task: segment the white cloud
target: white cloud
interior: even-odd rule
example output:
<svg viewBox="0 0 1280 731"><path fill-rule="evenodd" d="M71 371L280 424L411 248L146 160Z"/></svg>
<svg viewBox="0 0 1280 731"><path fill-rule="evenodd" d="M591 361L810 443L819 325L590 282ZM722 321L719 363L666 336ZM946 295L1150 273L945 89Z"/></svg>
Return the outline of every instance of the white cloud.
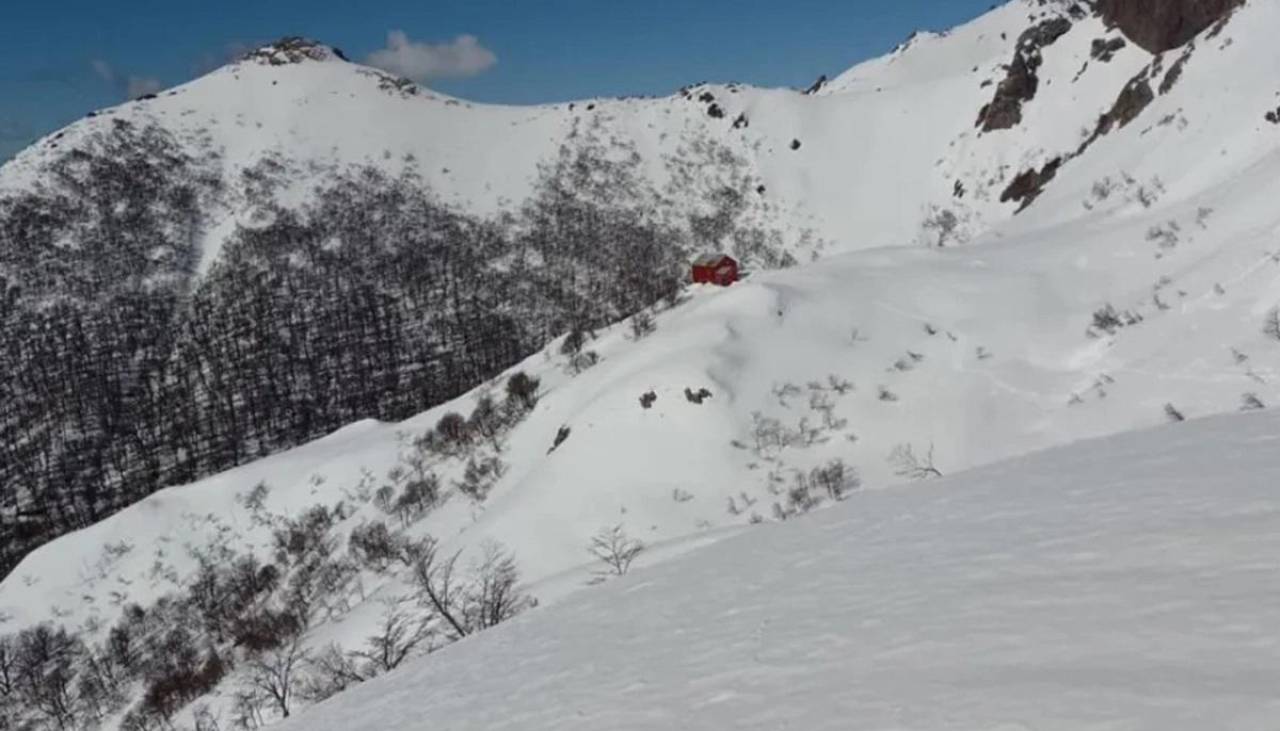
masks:
<svg viewBox="0 0 1280 731"><path fill-rule="evenodd" d="M444 78L457 78L473 76L486 71L497 63L497 57L493 52L481 45L478 39L471 35L460 35L449 43L433 44L412 41L401 29L388 32L387 47L374 52L366 59L369 65L421 82Z"/></svg>
<svg viewBox="0 0 1280 731"><path fill-rule="evenodd" d="M130 99L134 99L151 94L155 94L163 89L163 85L158 79L146 77L130 76L127 81L126 86L126 96Z"/></svg>
<svg viewBox="0 0 1280 731"><path fill-rule="evenodd" d="M116 77L114 68L107 62L101 59L93 59L90 64L93 71L99 78L108 83L114 84Z"/></svg>
<svg viewBox="0 0 1280 731"><path fill-rule="evenodd" d="M162 82L155 78L132 75L124 77L107 61L100 59L95 59L90 62L90 66L94 74L104 82L116 88L131 100L150 94L156 94L164 88Z"/></svg>

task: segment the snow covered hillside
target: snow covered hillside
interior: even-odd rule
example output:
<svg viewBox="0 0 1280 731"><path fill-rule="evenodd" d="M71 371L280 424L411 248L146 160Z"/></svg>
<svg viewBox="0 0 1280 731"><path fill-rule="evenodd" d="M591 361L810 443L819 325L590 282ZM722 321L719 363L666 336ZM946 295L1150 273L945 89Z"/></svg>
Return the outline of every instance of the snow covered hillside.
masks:
<svg viewBox="0 0 1280 731"><path fill-rule="evenodd" d="M1279 418L1268 414L1217 418L1052 450L911 488L862 494L802 522L765 526L524 616L322 704L280 728L343 731L366 729L711 729L1151 729L1273 730L1280 711L1280 566Z"/></svg>
<svg viewBox="0 0 1280 731"><path fill-rule="evenodd" d="M394 173L409 168L447 202L487 215L530 198L539 165L553 158L559 146L589 133L641 156L645 177L660 189L679 182L688 166L699 166L675 205L693 207L699 196L744 175L763 187L750 203L755 213L781 228L796 257L807 258L825 242L832 252L910 244L937 234L922 226L936 210L953 209L963 223L953 235L959 240L1012 213L995 199L1012 176L1079 142L1079 128L1093 125L1130 78L1151 60L1151 55L1129 43L1105 62L1091 59L1093 40L1121 38L1095 15L1071 11L1071 3L1017 0L945 35L918 35L889 55L853 68L813 94L724 84L695 85L663 98L599 99L535 107L482 105L446 97L347 61L328 47L282 44L155 97L104 110L37 143L0 172L0 189L21 188L42 177L44 166L94 132L124 120L139 127L157 123L190 150L214 153L213 171L232 188L244 173L273 158L293 166L282 199L296 204L337 167L366 164ZM1043 50L1043 94L1028 103L1023 125L994 135L979 134L973 123L1002 80L1019 40L1028 29L1057 18L1070 19L1069 30ZM200 257L202 271L215 262L231 226L252 221L261 201L234 189L227 192L203 236ZM953 195L957 181L970 192L959 198Z"/></svg>
<svg viewBox="0 0 1280 731"><path fill-rule="evenodd" d="M253 427L237 450L278 453L166 489L34 550L0 584L0 640L45 621L77 633L73 663L96 681L41 717L136 729L164 723L257 727L489 625L471 614L453 628L423 589L423 549L457 557L461 595L489 587L499 550L543 609L488 638L470 638L391 681L414 702L458 665L456 684L497 663L495 716L450 692L426 700L445 728L547 727L578 707L600 727L778 726L767 704L814 728L859 716L819 715L854 701L869 723L932 727L1021 722L1037 728L1130 718L1139 729L1192 719L1253 721L1265 675L1218 694L1243 666L1224 661L1193 678L1184 661L1201 650L1269 670L1275 644L1254 628L1275 584L1242 581L1239 604L1223 604L1223 636L1157 653L1168 633L1193 630L1205 595L1182 595L1199 564L1233 582L1257 564L1224 565L1250 541L1271 541L1264 447L1274 420L1257 414L1094 442L940 483L888 491L1078 440L1275 404L1280 397L1280 222L1280 88L1264 70L1280 67L1280 6L1253 1L1188 44L1156 57L1071 3L1014 2L944 36L925 35L811 93L699 87L669 100L603 101L529 111L475 107L403 88L308 45L301 63L242 62L162 97L107 113L206 130L230 180L273 145L326 160L267 175L280 199L265 213L225 186L227 249L210 229L192 275L225 284L231 363L254 377L240 402L195 368L196 392ZM508 331L484 318L519 317L546 303L523 276L496 280L548 236L531 215L511 244L482 223L445 215L393 185L367 197L423 213L382 228L388 209L341 205L295 218L286 204L345 164L412 165L436 191L482 209L525 194L519 173L550 152L588 112L606 120L589 143L627 138L623 179L680 209L722 180L677 154L685 143L717 157L727 144L729 178L761 185L768 207L735 208L747 231L773 224L800 266L754 269L742 284L625 296L607 313L635 315L610 326L554 329L558 315L536 321L537 347L492 348ZM293 410L314 430L318 417L301 396L318 389L342 415L365 389L393 393L398 414L439 375L400 352L395 327L422 339L420 353L449 353L470 371L439 405L403 420L361 421L294 449L263 449L279 414ZM379 283L404 276L404 290L334 289L384 319L299 346L279 333L328 331L304 317L314 289L339 276L332 252ZM655 633L601 629L551 653L528 646L613 619L581 616L592 607L621 613L630 591L650 623L686 628L670 646ZM570 654L636 640L603 660L620 662L617 687L565 681L543 696L514 692L526 668L546 682L593 667ZM297 112L330 88L336 106L356 90L369 85L367 125L393 125L394 135L345 134L352 116ZM742 637L761 637L762 614L806 620L759 645L785 676L741 670ZM438 259L466 259L458 240L500 257L444 278L440 294L413 288ZM668 667L689 642L705 643L707 684L697 699L675 693L688 680ZM614 276L649 281L669 274L671 249L637 247ZM620 568L596 559L600 539L661 580L586 589ZM613 210L612 253L675 231ZM1061 567L1093 571L1110 546L1134 552L1111 573L1080 583ZM839 694L793 666L809 663L863 679ZM0 181L36 175L54 140L5 167ZM371 648L407 623L418 629L394 663ZM422 312L468 303L433 320L404 315L395 296L422 298ZM177 111L194 98L244 109L237 115ZM326 388L310 367L333 357L343 387ZM263 658L289 663L285 700L263 686L280 669ZM1127 691L1112 696L1079 680L1104 671ZM810 226L829 242L812 262L798 232ZM199 664L210 671L174 689L167 672ZM121 637L134 641L130 664L82 659L113 657ZM1169 615L1142 615L1142 591L1168 603ZM554 178L539 198L576 211ZM385 685L366 685L349 711L375 721L362 705ZM973 605L985 586L1008 594L1008 604ZM548 280L591 281L573 266L551 271ZM448 159L467 151L509 175ZM384 260L380 234L410 243ZM211 598L250 587L234 610ZM391 139L410 157L360 147ZM293 280L313 256L323 277ZM846 505L782 528L782 523L838 502ZM342 201L353 175L319 197ZM754 683L790 689L787 700L753 689ZM175 626L192 628L183 641L159 642ZM807 656L804 643L852 650ZM652 708L615 701L627 687ZM70 146L98 117L55 141ZM480 119L500 120L479 146ZM538 709L568 693L585 701ZM274 355L299 365L278 377ZM165 420L186 413L159 399ZM693 551L670 569L649 566ZM963 669L967 651L989 663ZM1064 645L1081 631L1098 643ZM746 577L776 572L780 586ZM500 620L529 607L513 600ZM867 668L898 668L876 680Z"/></svg>
<svg viewBox="0 0 1280 731"><path fill-rule="evenodd" d="M1234 0L1175 4L1181 11L1156 13L1149 29L1127 0L1084 3L1016 0L945 34L924 34L805 93L730 85L693 85L665 98L596 100L528 108L470 105L347 61L336 50L301 39L285 39L179 88L97 113L49 136L0 169L0 336L15 346L1 352L0 449L0 526L19 538L0 549L0 573L40 543L89 524L161 488L194 481L304 443L364 417L394 422L463 394L571 329L598 328L669 296L692 255L726 249L759 271L875 248L951 247L1072 222L1085 206L1106 209L1128 200L1149 208L1162 196L1184 204L1210 187L1244 178L1274 142L1275 88L1268 76L1239 70L1272 67L1269 6L1254 2L1230 23ZM1148 232L1168 247L1179 232Z"/></svg>

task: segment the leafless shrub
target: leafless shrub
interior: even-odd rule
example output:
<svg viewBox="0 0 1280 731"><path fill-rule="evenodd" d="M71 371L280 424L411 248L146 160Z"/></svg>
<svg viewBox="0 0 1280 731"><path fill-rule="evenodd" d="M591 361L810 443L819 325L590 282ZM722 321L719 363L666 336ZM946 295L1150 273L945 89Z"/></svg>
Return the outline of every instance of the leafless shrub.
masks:
<svg viewBox="0 0 1280 731"><path fill-rule="evenodd" d="M458 553L446 557L439 555L438 542L429 537L415 543L412 549L414 582L418 588L420 602L440 620L442 636L452 641L502 622L536 605L536 601L519 590L519 577L514 557L495 543L486 546L481 560L473 568L471 581L463 581L457 574Z"/></svg>
<svg viewBox="0 0 1280 731"><path fill-rule="evenodd" d="M530 411L536 406L538 399L538 392L540 385L540 379L532 377L521 371L512 375L508 380L506 386L507 402L517 407L523 411Z"/></svg>
<svg viewBox="0 0 1280 731"><path fill-rule="evenodd" d="M931 237L930 244L942 249L950 243L959 239L958 231L960 220L953 211L933 206L931 210L922 223L922 228L926 235Z"/></svg>
<svg viewBox="0 0 1280 731"><path fill-rule="evenodd" d="M247 689L272 702L283 718L290 717L294 698L308 654L303 641L303 632L298 632L278 647L252 657L246 664L247 672L246 680Z"/></svg>
<svg viewBox="0 0 1280 731"><path fill-rule="evenodd" d="M861 481L856 471L848 466L840 459L835 459L822 466L813 469L810 473L810 482L816 487L822 490L832 500L843 500L847 494L861 486Z"/></svg>
<svg viewBox="0 0 1280 731"><path fill-rule="evenodd" d="M482 556L472 570L472 580L462 593L462 614L470 632L477 632L500 624L537 605L537 601L520 590L519 575L514 556L495 542L490 542L484 546Z"/></svg>
<svg viewBox="0 0 1280 731"><path fill-rule="evenodd" d="M798 397L803 393L802 389L794 383L783 383L785 384L775 385L772 392L782 407L788 407L790 399Z"/></svg>
<svg viewBox="0 0 1280 731"><path fill-rule="evenodd" d="M917 455L911 444L903 443L894 447L889 456L888 461L894 468L894 474L900 477L916 480L939 478L943 476L934 463L934 449L932 443L924 455Z"/></svg>
<svg viewBox="0 0 1280 731"><path fill-rule="evenodd" d="M305 672L298 689L298 697L316 704L370 678L360 668L353 655L346 652L337 644L330 644L318 652L312 654L307 660Z"/></svg>
<svg viewBox="0 0 1280 731"><path fill-rule="evenodd" d="M589 553L605 565L605 569L602 573L620 576L626 574L634 561L645 548L643 542L629 538L620 524L609 528L604 529L592 538L588 548Z"/></svg>
<svg viewBox="0 0 1280 731"><path fill-rule="evenodd" d="M853 384L846 379L839 377L834 374L828 374L828 384L831 390L842 396L845 395L854 389Z"/></svg>
<svg viewBox="0 0 1280 731"><path fill-rule="evenodd" d="M383 602L383 610L375 634L368 637L364 648L353 654L365 662L366 668L363 673L366 677L393 671L420 649L430 650L429 642L436 633L430 616L411 611L412 599L397 597Z"/></svg>
<svg viewBox="0 0 1280 731"><path fill-rule="evenodd" d="M479 502L483 502L493 487L506 471L506 465L497 456L486 456L478 458L474 457L470 458L465 467L463 479L455 484L456 488L463 494Z"/></svg>
<svg viewBox="0 0 1280 731"><path fill-rule="evenodd" d="M648 312L641 311L633 315L629 321L631 333L633 340L640 340L653 333L656 329L656 325L654 319Z"/></svg>
<svg viewBox="0 0 1280 731"><path fill-rule="evenodd" d="M584 351L571 356L568 367L571 374L578 375L593 367L599 363L600 359L599 355L594 351Z"/></svg>
<svg viewBox="0 0 1280 731"><path fill-rule="evenodd" d="M390 565L403 556L404 547L403 540L391 533L384 522L379 520L365 523L356 527L350 532L348 540L348 550L360 565L377 572L385 572Z"/></svg>
<svg viewBox="0 0 1280 731"><path fill-rule="evenodd" d="M1269 338L1280 342L1280 307L1274 307L1268 311L1264 321L1263 333Z"/></svg>

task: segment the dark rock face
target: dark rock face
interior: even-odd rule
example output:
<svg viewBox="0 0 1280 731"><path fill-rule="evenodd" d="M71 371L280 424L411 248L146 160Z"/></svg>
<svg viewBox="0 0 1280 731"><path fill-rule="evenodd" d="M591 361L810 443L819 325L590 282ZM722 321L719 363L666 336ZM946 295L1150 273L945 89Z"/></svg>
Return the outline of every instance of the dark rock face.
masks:
<svg viewBox="0 0 1280 731"><path fill-rule="evenodd" d="M1104 63L1109 62L1113 59L1115 53L1127 46L1127 41L1123 38L1118 37L1110 39L1096 39L1092 42L1091 51L1091 57L1094 59Z"/></svg>
<svg viewBox="0 0 1280 731"><path fill-rule="evenodd" d="M345 55L340 50L329 48L313 40L297 36L290 36L281 39L270 45L259 48L246 54L242 60L255 62L259 64L277 66L302 63L306 61L323 61L333 57L346 61Z"/></svg>
<svg viewBox="0 0 1280 731"><path fill-rule="evenodd" d="M1134 42L1151 53L1160 53L1182 45L1244 3L1244 0L1098 0L1097 9L1108 24L1118 27Z"/></svg>
<svg viewBox="0 0 1280 731"><path fill-rule="evenodd" d="M1280 124L1280 106L1275 110L1267 113L1265 116L1265 120L1273 124Z"/></svg>
<svg viewBox="0 0 1280 731"><path fill-rule="evenodd" d="M1022 121L1022 105L1034 98L1039 86L1039 80L1036 72L1042 63L1041 49L1050 45L1069 31L1072 25L1069 19L1060 17L1045 21L1027 30L1019 38L1013 59L1007 68L1006 78L999 84L993 100L980 111L976 125L986 132L1012 128Z"/></svg>
<svg viewBox="0 0 1280 731"><path fill-rule="evenodd" d="M1155 94L1148 80L1140 76L1130 81L1121 92L1112 108L1100 118L1096 134L1101 135L1106 134L1115 128L1122 128L1138 117L1155 98Z"/></svg>
<svg viewBox="0 0 1280 731"><path fill-rule="evenodd" d="M1064 162L1063 158L1059 157L1049 161L1041 170L1029 169L1018 175L1001 195L1000 202L1021 201L1020 211L1028 207L1042 193L1045 186L1054 178Z"/></svg>

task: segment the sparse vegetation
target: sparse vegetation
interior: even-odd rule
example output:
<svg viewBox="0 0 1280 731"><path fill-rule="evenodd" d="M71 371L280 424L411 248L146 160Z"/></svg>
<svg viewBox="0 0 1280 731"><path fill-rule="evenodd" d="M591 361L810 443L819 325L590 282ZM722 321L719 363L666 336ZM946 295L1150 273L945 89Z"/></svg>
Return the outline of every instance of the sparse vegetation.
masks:
<svg viewBox="0 0 1280 731"><path fill-rule="evenodd" d="M598 578L605 575L621 576L626 574L637 557L644 551L645 547L643 543L628 536L620 524L602 530L593 537L588 548L589 553L604 565L603 571L597 573Z"/></svg>
<svg viewBox="0 0 1280 731"><path fill-rule="evenodd" d="M903 443L894 447L889 456L889 462L897 476L914 480L922 480L943 477L942 472L936 468L934 461L934 448L931 443L927 451L922 455L918 455L911 444Z"/></svg>

